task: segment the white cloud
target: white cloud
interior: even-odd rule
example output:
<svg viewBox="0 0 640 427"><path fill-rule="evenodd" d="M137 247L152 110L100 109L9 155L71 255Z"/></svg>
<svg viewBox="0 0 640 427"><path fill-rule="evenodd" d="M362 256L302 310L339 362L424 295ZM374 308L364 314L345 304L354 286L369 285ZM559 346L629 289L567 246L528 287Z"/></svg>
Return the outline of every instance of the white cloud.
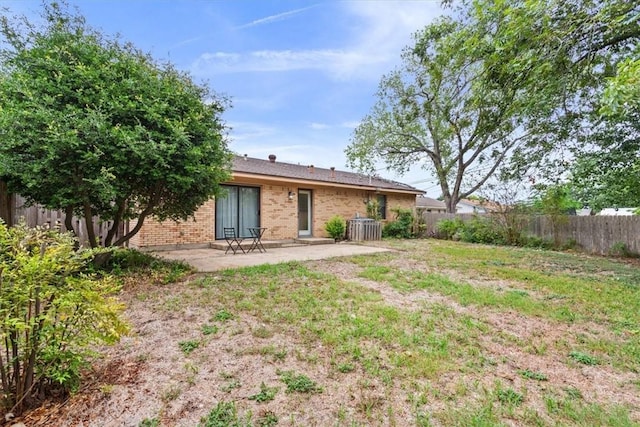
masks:
<svg viewBox="0 0 640 427"><path fill-rule="evenodd" d="M316 7L318 5L313 5L307 7L293 10L281 13L258 19L246 24L236 27L236 29L242 29L260 25L266 24L283 20L291 17L309 9Z"/></svg>
<svg viewBox="0 0 640 427"><path fill-rule="evenodd" d="M340 48L288 50L262 50L246 52L215 52L203 53L193 64L192 69L194 73L203 75L245 72L277 72L301 70L321 70L337 80L364 79L378 79L398 62L403 47L411 43L411 34L426 25L443 12L435 1L347 1L335 4L342 9L336 12L347 15L351 30L347 34ZM256 25L290 17L311 7L309 7L257 20L245 25Z"/></svg>
<svg viewBox="0 0 640 427"><path fill-rule="evenodd" d="M230 129L230 138L232 142L244 141L248 140L253 141L258 140L262 140L263 138L272 136L276 133L276 129L274 127L259 123L241 122L229 122Z"/></svg>
<svg viewBox="0 0 640 427"><path fill-rule="evenodd" d="M312 129L317 130L322 130L330 128L330 126L326 124L313 122L308 126Z"/></svg>
<svg viewBox="0 0 640 427"><path fill-rule="evenodd" d="M368 66L383 62L381 57L374 55L364 57L358 52L326 49L324 50L267 50L255 51L242 54L238 53L220 52L202 54L195 62L192 67L194 74L214 74L248 72L277 72L301 70L328 70L337 78L349 78L348 71L354 69L353 64L360 64L360 66Z"/></svg>
<svg viewBox="0 0 640 427"><path fill-rule="evenodd" d="M438 2L432 1L350 1L342 3L346 14L353 16L355 20L361 24L353 27L352 38L348 49L359 53L362 57L378 56L380 67L364 69L367 74L372 73L378 77L387 72L398 62L403 48L412 43L412 34L427 25L443 12ZM354 63L345 65L355 71L363 64Z"/></svg>
<svg viewBox="0 0 640 427"><path fill-rule="evenodd" d="M248 108L259 111L274 111L286 106L287 98L284 94L278 93L271 96L255 98L248 98L232 97L232 103L234 108Z"/></svg>
<svg viewBox="0 0 640 427"><path fill-rule="evenodd" d="M350 121L346 122L342 122L340 126L344 128L353 129L357 128L360 124L360 121Z"/></svg>

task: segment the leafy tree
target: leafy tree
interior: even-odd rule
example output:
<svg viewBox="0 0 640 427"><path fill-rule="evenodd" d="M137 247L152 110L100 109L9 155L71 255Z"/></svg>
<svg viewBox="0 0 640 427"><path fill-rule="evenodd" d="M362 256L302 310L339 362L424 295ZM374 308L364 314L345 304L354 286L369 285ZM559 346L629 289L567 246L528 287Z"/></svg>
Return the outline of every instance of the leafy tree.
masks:
<svg viewBox="0 0 640 427"><path fill-rule="evenodd" d="M219 182L228 179L231 156L226 144L225 127L220 118L227 101L168 64L158 63L129 44L124 44L89 28L81 16L54 3L43 8L44 25L38 28L28 22L2 17L0 29L6 46L1 52L0 88L0 175L12 191L46 207L66 211L66 229L73 230L71 218L75 213L89 221L95 216L111 224L103 246L120 245L136 234L150 215L163 219L187 219L201 204L220 192ZM115 233L125 220L136 220L135 225L127 234L115 240ZM87 227L91 247L98 246L92 227Z"/></svg>
<svg viewBox="0 0 640 427"><path fill-rule="evenodd" d="M555 149L571 138L575 127L595 108L589 100L601 85L603 74L610 73L617 62L623 59L640 33L635 16L640 8L637 4L619 0L609 0L604 2L539 0L529 2L476 0L463 2L453 18L441 18L415 35L415 43L403 51L401 68L382 78L378 94L378 101L356 130L346 153L351 166L364 170L373 170L377 161L382 160L389 169L402 173L416 164L436 174L448 212L454 212L458 201L476 191L509 160L508 170L522 176L529 167L547 163Z"/></svg>
<svg viewBox="0 0 640 427"><path fill-rule="evenodd" d="M623 116L633 111L637 112L640 108L640 47L638 47L634 53L634 57L630 57L618 64L618 71L615 77L609 79L603 98L603 104L601 108L602 113L609 116Z"/></svg>
<svg viewBox="0 0 640 427"><path fill-rule="evenodd" d="M561 246L560 230L562 225L568 223L568 215L583 206L575 198L572 193L572 189L570 185L566 184L558 184L542 186L538 189L538 193L532 202L533 211L544 215L549 219L554 239L554 243L557 248Z"/></svg>
<svg viewBox="0 0 640 427"><path fill-rule="evenodd" d="M577 209L582 207L582 204L574 197L571 185L566 184L558 184L541 187L538 190L532 201L532 207L534 211L545 215L566 216Z"/></svg>
<svg viewBox="0 0 640 427"><path fill-rule="evenodd" d="M599 210L606 207L640 207L640 108L632 112L625 113L626 120L609 127L602 127L596 130L594 140L597 144L592 145L578 153L576 161L572 164L570 172L571 182L576 191L576 196L581 202L595 210Z"/></svg>

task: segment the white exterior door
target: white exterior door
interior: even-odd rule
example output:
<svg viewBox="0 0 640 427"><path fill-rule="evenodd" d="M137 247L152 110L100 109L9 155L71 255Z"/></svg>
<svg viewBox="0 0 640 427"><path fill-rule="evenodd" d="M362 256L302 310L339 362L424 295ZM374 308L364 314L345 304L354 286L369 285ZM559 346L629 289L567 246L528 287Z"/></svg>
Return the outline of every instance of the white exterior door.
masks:
<svg viewBox="0 0 640 427"><path fill-rule="evenodd" d="M311 191L307 190L298 190L298 237L310 237L312 234L312 219L311 214L312 210L311 199Z"/></svg>

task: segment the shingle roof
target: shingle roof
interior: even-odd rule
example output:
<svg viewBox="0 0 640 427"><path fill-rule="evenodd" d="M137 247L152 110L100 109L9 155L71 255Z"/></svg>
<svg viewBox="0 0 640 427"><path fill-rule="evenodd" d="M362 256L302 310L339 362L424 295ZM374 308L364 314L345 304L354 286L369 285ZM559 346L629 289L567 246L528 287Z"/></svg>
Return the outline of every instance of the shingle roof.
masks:
<svg viewBox="0 0 640 427"><path fill-rule="evenodd" d="M421 195L423 191L406 184L377 177L350 172L320 168L318 167L280 162L260 159L243 156L234 156L232 170L235 173L243 173L267 176L314 181L325 183L331 183L355 186L359 186L368 189L382 189L416 193Z"/></svg>
<svg viewBox="0 0 640 427"><path fill-rule="evenodd" d="M446 209L446 207L445 203L439 200L424 196L418 196L416 200L416 206L419 207L438 209Z"/></svg>

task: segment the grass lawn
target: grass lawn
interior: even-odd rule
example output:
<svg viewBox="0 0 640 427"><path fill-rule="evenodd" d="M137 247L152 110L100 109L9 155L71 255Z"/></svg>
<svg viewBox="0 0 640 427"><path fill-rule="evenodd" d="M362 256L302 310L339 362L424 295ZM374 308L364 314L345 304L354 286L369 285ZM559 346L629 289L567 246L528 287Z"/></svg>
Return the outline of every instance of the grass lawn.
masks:
<svg viewBox="0 0 640 427"><path fill-rule="evenodd" d="M374 255L246 268L205 275L187 275L170 284L161 274L126 276L123 297L134 333L115 347L107 348L80 392L63 404L53 404L34 413L57 425L208 426L472 426L515 425L640 426L640 264L577 254L427 240L381 241L396 251Z"/></svg>

